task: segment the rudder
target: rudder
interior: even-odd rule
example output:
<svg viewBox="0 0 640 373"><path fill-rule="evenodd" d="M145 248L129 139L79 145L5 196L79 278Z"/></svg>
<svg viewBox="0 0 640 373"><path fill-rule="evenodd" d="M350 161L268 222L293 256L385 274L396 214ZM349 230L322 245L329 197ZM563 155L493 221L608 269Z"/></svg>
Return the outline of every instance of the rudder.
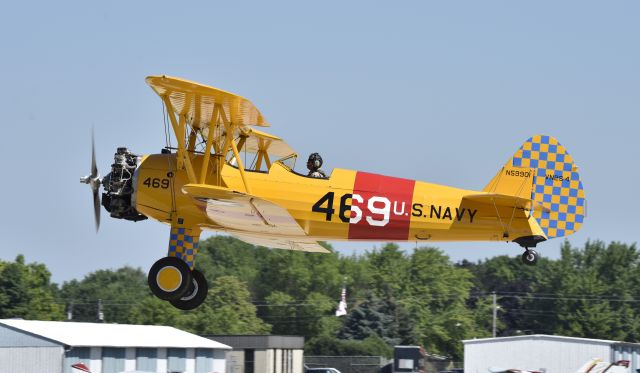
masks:
<svg viewBox="0 0 640 373"><path fill-rule="evenodd" d="M548 238L567 236L579 230L583 223L585 214L585 199L583 187L578 171L571 156L561 144L554 137L543 135L536 135L527 140L507 163L505 169L513 168L526 169L533 171L532 179L531 198L534 202L533 216ZM485 189L498 186L499 180L493 179Z"/></svg>

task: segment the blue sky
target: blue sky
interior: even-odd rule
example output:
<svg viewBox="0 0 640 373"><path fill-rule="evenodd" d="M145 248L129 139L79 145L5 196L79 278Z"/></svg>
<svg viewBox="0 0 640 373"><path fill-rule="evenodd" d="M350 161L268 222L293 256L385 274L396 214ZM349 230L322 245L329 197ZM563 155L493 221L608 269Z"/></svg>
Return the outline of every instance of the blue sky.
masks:
<svg viewBox="0 0 640 373"><path fill-rule="evenodd" d="M350 168L480 190L528 137L540 133L556 136L579 164L588 202L588 214L584 228L569 240L579 246L589 239L637 242L640 207L636 194L639 178L640 63L638 2L554 1L522 2L501 1L307 2L195 2L188 5L165 1L105 2L22 2L6 3L0 16L0 63L3 181L0 185L1 229L0 259L12 260L21 252L27 260L46 263L57 282L78 278L97 269L133 265L147 269L167 251L168 227L153 221L134 223L111 219L104 212L100 234L94 233L90 190L77 179L89 172L91 126L95 128L99 169L106 174L117 146L127 146L139 154L159 152L164 143L161 101L144 82L146 75L165 74L187 78L243 95L253 101L272 124L271 132L284 138L302 155L321 152L328 167ZM521 249L516 244L494 243L435 244L456 260L476 260L500 254L518 255ZM544 242L538 249L544 256L557 257L561 239ZM373 244L333 243L347 252L372 248Z"/></svg>

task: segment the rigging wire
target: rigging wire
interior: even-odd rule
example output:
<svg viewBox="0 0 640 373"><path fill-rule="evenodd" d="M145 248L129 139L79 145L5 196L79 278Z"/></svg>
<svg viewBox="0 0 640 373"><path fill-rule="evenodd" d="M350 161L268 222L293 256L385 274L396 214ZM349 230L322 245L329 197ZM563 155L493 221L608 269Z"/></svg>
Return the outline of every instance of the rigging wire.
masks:
<svg viewBox="0 0 640 373"><path fill-rule="evenodd" d="M171 160L171 157L166 157L169 171L167 175L171 174L174 176L169 178L171 185L171 213L177 212L176 204L175 183L174 183L176 171L174 164ZM171 149L171 139L170 130L168 124L168 116L169 114L165 106L162 102L163 114L163 118L165 133L165 144L167 149Z"/></svg>
<svg viewBox="0 0 640 373"><path fill-rule="evenodd" d="M169 132L168 124L167 119L168 121L168 113L164 104L165 103L162 103L163 117L164 126L165 142L166 147L171 147L170 130Z"/></svg>

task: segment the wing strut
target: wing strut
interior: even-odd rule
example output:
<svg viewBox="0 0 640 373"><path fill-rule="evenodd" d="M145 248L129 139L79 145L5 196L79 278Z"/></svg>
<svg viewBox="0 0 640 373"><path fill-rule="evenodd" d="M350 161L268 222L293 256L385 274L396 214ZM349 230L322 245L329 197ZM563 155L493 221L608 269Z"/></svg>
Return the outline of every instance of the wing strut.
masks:
<svg viewBox="0 0 640 373"><path fill-rule="evenodd" d="M240 156L234 140L232 138L231 143L231 145L233 152L238 164L238 168L240 172L243 183L247 194L251 194L251 191L248 183L247 182L243 163Z"/></svg>
<svg viewBox="0 0 640 373"><path fill-rule="evenodd" d="M281 138L256 130L253 126L270 126L255 106L246 98L215 88L178 78L166 76L149 76L146 80L152 89L161 97L178 143L176 155L177 168L186 171L189 183L205 184L214 173L217 179L210 181L216 185L222 185L221 172L231 154L236 160L245 191L250 194L251 188L246 170L260 171L263 164L270 168L272 156L289 157L296 153ZM243 150L257 154L256 166L245 169L239 153ZM198 135L207 139L202 158L195 159Z"/></svg>
<svg viewBox="0 0 640 373"><path fill-rule="evenodd" d="M174 116L174 109L167 95L162 97L162 98L167 108L167 112L173 127L178 143L178 168L180 169L184 164L188 175L189 181L193 183L197 182L191 161L186 150L185 138L186 128L186 119L184 115L180 115L179 123Z"/></svg>
<svg viewBox="0 0 640 373"><path fill-rule="evenodd" d="M210 128L207 135L207 141L205 150L204 155L204 159L201 167L200 178L200 184L205 184L206 176L208 168L211 152L211 148L214 141L214 129ZM214 123L214 117L217 123L219 112L219 106L215 105L213 110L211 123ZM216 151L217 154L217 148Z"/></svg>

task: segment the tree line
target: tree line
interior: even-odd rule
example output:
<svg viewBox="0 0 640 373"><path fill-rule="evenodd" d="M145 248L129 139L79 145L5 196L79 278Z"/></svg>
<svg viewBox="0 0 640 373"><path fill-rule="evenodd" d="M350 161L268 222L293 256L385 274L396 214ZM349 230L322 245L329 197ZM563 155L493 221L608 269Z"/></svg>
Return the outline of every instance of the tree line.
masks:
<svg viewBox="0 0 640 373"><path fill-rule="evenodd" d="M592 241L577 249L566 240L562 245L560 258L556 260L541 258L536 267L523 266L518 256L500 256L481 261L453 263L440 249L425 247L405 252L392 243L359 255L344 256L333 251L329 254L305 253L256 247L226 236L217 236L201 241L196 267L205 274L210 286L209 295L202 307L192 311L180 311L152 296L146 284L146 273L139 268L126 267L92 272L80 280L71 280L60 285L50 282L51 274L44 264L26 262L22 255L11 262L0 262L0 318L10 318L169 325L202 335L223 334L274 334L301 335L305 337L305 353L324 355L390 355L395 344L421 344L428 352L459 359L462 355L462 340L492 336L493 323L493 292L497 301L496 335L503 336L526 334L550 334L637 342L640 334L640 253L635 246L617 242ZM334 315L343 286L347 289L348 315L340 317Z"/></svg>

